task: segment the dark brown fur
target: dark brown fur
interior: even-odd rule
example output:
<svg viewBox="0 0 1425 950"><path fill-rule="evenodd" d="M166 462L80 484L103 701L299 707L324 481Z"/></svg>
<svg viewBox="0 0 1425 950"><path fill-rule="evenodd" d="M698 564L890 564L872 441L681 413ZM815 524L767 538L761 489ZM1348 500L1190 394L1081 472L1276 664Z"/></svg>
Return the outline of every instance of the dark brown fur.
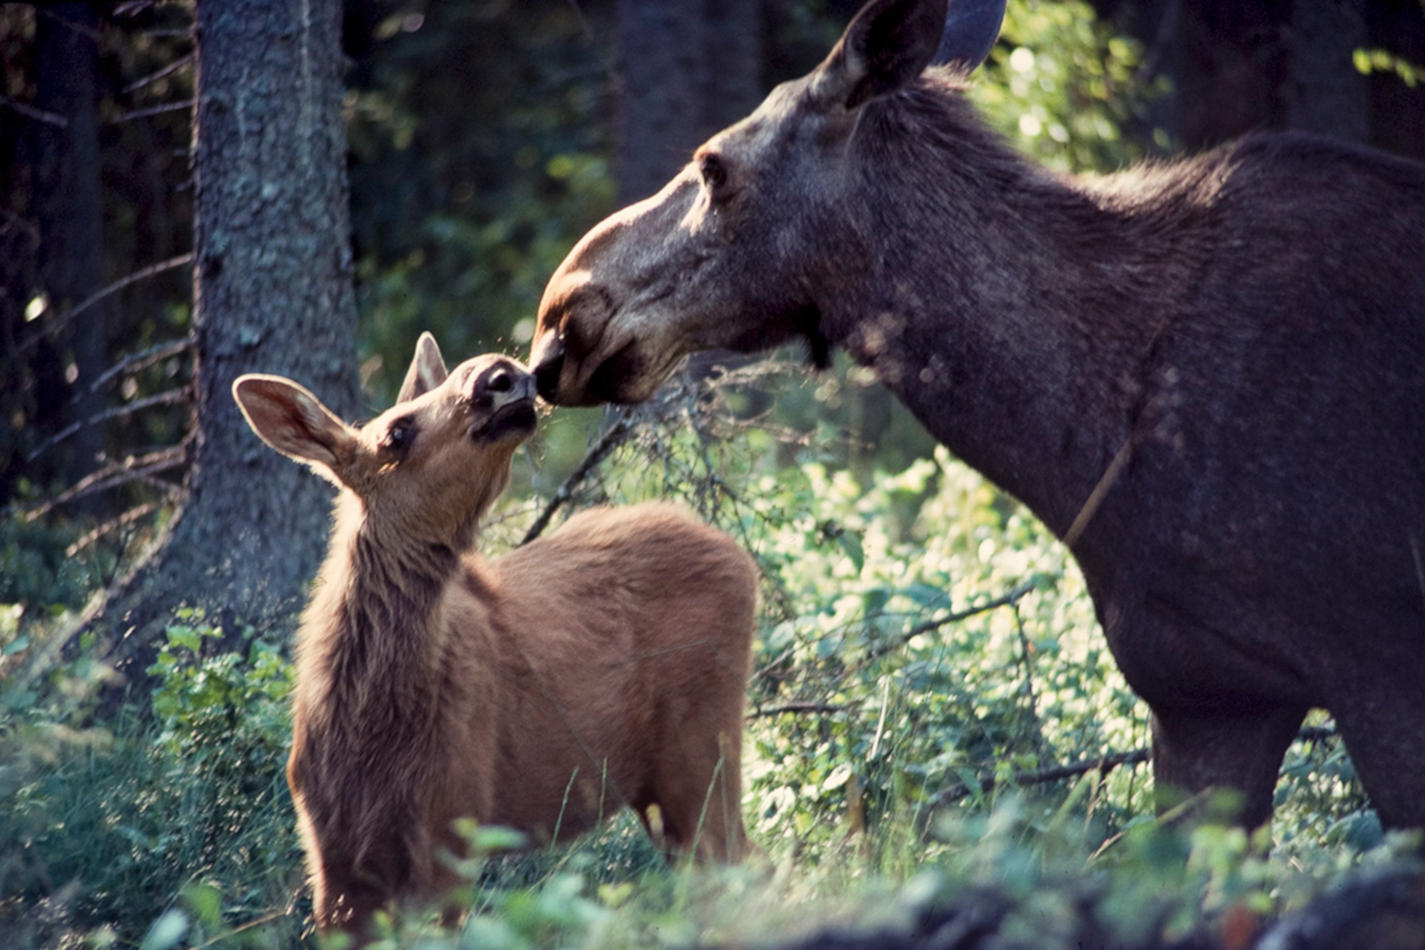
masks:
<svg viewBox="0 0 1425 950"><path fill-rule="evenodd" d="M1425 166L1301 134L1255 136L1191 159L1094 178L1060 177L1026 161L986 128L962 96L962 77L948 69L921 70L932 49L922 48L889 93L848 109L848 92L878 58L865 53L867 18L898 15L891 0L875 0L816 72L778 88L751 117L712 138L664 191L597 226L572 252L548 285L533 347L544 394L561 402L644 399L684 353L716 345L756 350L797 336L842 346L890 387L942 443L1021 499L1074 550L1119 666L1153 711L1155 773L1161 786L1191 792L1222 785L1242 790L1244 822L1265 821L1282 755L1309 707L1333 712L1368 792L1388 825L1425 825L1425 197Z"/></svg>
<svg viewBox="0 0 1425 950"><path fill-rule="evenodd" d="M484 356L457 368L444 386L442 365L424 394L404 401L359 431L316 415L314 396L273 377L246 377L234 389L255 429L277 449L318 466L341 484L329 554L298 635L293 747L288 772L310 870L318 925L360 931L372 910L399 898L433 898L457 880L438 855L464 853L451 822L462 816L519 829L541 843L567 840L628 805L636 809L670 852L736 861L746 844L739 808L741 718L753 623L756 575L749 558L728 538L662 503L584 512L557 532L491 562L471 550L475 524L507 479L511 454L533 426L533 385L514 361ZM523 381L513 397L491 389L494 409L481 409L481 381L499 368ZM483 418L524 406L530 413L489 441L473 435ZM396 423L415 428L414 441L398 459L391 456L389 432Z"/></svg>

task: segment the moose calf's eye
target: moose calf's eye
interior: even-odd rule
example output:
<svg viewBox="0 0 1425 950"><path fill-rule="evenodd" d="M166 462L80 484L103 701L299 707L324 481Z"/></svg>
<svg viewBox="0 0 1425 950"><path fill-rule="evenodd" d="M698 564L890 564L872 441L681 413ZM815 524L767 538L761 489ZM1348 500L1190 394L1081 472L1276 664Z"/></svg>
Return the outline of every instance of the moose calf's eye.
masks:
<svg viewBox="0 0 1425 950"><path fill-rule="evenodd" d="M403 454L407 451L414 440L414 428L406 421L397 421L390 426L383 441L384 447L398 454Z"/></svg>

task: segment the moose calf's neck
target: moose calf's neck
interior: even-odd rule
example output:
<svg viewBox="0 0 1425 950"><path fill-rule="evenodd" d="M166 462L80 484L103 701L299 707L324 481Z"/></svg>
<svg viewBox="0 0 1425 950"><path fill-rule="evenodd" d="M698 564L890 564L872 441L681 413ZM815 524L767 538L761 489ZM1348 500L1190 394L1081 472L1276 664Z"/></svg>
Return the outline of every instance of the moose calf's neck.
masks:
<svg viewBox="0 0 1425 950"><path fill-rule="evenodd" d="M299 652L302 674L330 699L307 704L312 716L351 717L368 705L379 708L384 718L395 708L423 718L411 705L430 705L438 699L430 692L445 649L443 626L433 622L444 589L460 569L460 555L449 543L421 541L397 525L389 525L370 513L354 493L345 489L337 500L331 547L301 631Z"/></svg>

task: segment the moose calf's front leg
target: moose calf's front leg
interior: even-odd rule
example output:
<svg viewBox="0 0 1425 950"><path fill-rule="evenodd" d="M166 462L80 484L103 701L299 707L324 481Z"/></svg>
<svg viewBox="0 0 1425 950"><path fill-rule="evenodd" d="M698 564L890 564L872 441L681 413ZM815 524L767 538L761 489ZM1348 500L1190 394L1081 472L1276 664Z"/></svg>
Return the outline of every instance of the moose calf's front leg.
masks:
<svg viewBox="0 0 1425 950"><path fill-rule="evenodd" d="M1295 736L1307 709L1295 707L1262 707L1244 711L1210 711L1155 707L1152 718L1152 754L1157 806L1161 812L1186 798L1214 788L1233 789L1243 795L1235 816L1237 823L1251 830L1270 818L1275 783L1285 750Z"/></svg>

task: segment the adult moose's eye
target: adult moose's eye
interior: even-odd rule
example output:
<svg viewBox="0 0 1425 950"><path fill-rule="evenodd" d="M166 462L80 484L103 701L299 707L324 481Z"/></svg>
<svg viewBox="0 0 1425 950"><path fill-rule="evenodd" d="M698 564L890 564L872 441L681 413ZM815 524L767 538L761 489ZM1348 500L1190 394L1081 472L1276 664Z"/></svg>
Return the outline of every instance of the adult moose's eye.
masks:
<svg viewBox="0 0 1425 950"><path fill-rule="evenodd" d="M726 187L728 177L726 164L722 158L714 153L705 153L698 158L699 173L703 183L713 198L718 197L720 192Z"/></svg>

